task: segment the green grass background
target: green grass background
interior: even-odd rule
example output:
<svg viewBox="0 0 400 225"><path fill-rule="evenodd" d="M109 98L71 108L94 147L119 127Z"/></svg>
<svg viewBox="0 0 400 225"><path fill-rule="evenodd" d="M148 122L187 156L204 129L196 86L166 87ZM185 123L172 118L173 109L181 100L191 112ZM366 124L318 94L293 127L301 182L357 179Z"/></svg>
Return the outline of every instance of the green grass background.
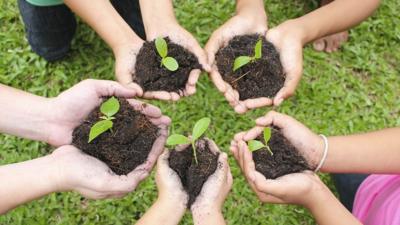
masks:
<svg viewBox="0 0 400 225"><path fill-rule="evenodd" d="M317 132L329 135L353 133L400 125L400 93L399 66L400 20L398 13L400 2L396 0L386 0L372 17L350 32L350 40L339 52L331 54L314 52L309 46L304 49L304 74L295 96L280 106L279 111L293 116ZM68 58L60 62L50 64L32 52L24 36L24 30L15 1L0 0L0 82L42 96L54 96L82 80L88 78L113 79L113 56L111 51L95 33L84 24L80 23ZM0 224L133 224L151 205L158 195L152 175L134 192L119 200L103 200L95 201L87 200L75 193L57 193L20 207L0 218ZM207 77L203 76L199 82L197 94L176 103L152 102L162 108L163 112L173 118L172 131L181 132L189 130L193 122L204 116L213 118L212 128L208 135L216 141L223 151L228 151L230 141L235 133L251 128L254 124L253 120L267 112L268 108L257 110L242 116L235 114ZM305 208L292 206L260 204L244 180L237 165L231 156L230 161L234 178L233 188L224 206L224 214L229 224L314 224L315 221ZM204 44L212 32L234 13L234 0L176 0L176 14L182 25ZM0 134L0 163L5 164L24 161L50 153L53 149L45 144ZM266 0L270 28L290 18L298 17L317 6L317 2L296 0L288 1ZM191 216L187 214L180 224L192 224ZM329 176L323 175L324 180L332 187Z"/></svg>

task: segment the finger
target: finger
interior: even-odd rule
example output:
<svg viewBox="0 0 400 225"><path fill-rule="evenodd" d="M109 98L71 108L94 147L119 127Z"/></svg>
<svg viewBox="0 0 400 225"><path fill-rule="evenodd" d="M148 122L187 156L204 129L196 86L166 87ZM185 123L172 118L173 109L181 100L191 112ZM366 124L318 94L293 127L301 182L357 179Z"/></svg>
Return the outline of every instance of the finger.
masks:
<svg viewBox="0 0 400 225"><path fill-rule="evenodd" d="M246 150L247 145L246 144L244 141L239 141L238 146L239 144L239 160L240 168L242 169L243 173L245 172L244 169L244 153Z"/></svg>
<svg viewBox="0 0 400 225"><path fill-rule="evenodd" d="M225 177L227 176L228 169L229 167L227 159L227 154L223 152L219 155L218 160L218 165L216 170L213 175L215 178L213 179L216 179L221 182L221 181L225 181Z"/></svg>
<svg viewBox="0 0 400 225"><path fill-rule="evenodd" d="M208 61L206 53L196 40L197 39L191 38L190 41L189 50L191 50L197 57L200 63L205 71L209 72L211 71L211 67Z"/></svg>
<svg viewBox="0 0 400 225"><path fill-rule="evenodd" d="M254 176L255 168L255 164L252 157L252 153L249 150L247 146L245 146L244 150L243 148L244 165L244 171L245 175L249 181L254 182L255 178Z"/></svg>
<svg viewBox="0 0 400 225"><path fill-rule="evenodd" d="M157 173L159 173L161 175L166 175L166 174L169 169L169 164L168 160L170 155L170 151L169 150L165 148L161 155L158 157L157 164Z"/></svg>
<svg viewBox="0 0 400 225"><path fill-rule="evenodd" d="M248 110L248 108L246 106L243 102L244 101L239 101L234 107L235 112L237 112L239 114L243 114L247 112Z"/></svg>
<svg viewBox="0 0 400 225"><path fill-rule="evenodd" d="M313 46L316 51L323 51L325 47L325 43L323 39L322 38L317 40L315 42L314 40Z"/></svg>
<svg viewBox="0 0 400 225"><path fill-rule="evenodd" d="M239 149L238 151L238 146L235 141L232 141L231 143L231 145L230 149L236 161L238 160L238 153ZM234 144L232 144L232 143L236 143Z"/></svg>
<svg viewBox="0 0 400 225"><path fill-rule="evenodd" d="M214 66L212 72L211 70L210 76L212 81L216 87L221 93L225 93L227 90L227 86L230 85L226 83L222 78L216 67L217 66Z"/></svg>
<svg viewBox="0 0 400 225"><path fill-rule="evenodd" d="M145 179L149 174L146 170L136 168L136 169L131 172L125 176L117 176L115 175L110 177L108 181L103 190L109 192L113 192L128 193L133 191L141 181Z"/></svg>
<svg viewBox="0 0 400 225"><path fill-rule="evenodd" d="M257 171L255 171L254 174L255 179L254 182L256 189L270 195L277 197L283 196L286 191L286 186L281 184L278 180L272 180L268 179L268 181L262 174Z"/></svg>
<svg viewBox="0 0 400 225"><path fill-rule="evenodd" d="M145 169L150 172L154 165L157 159L163 151L166 142L167 136L167 132L169 131L163 130L160 131L160 136L155 140L152 147L147 159L145 163Z"/></svg>
<svg viewBox="0 0 400 225"><path fill-rule="evenodd" d="M332 52L334 43L332 39L330 38L329 38L325 41L327 42L326 49L325 48L326 52L330 53Z"/></svg>
<svg viewBox="0 0 400 225"><path fill-rule="evenodd" d="M171 121L171 119L167 116L160 116L162 117L154 118L150 118L150 120L154 125L158 126L158 127L163 129L170 125Z"/></svg>
<svg viewBox="0 0 400 225"><path fill-rule="evenodd" d="M83 81L81 85L86 85L92 88L93 87L99 97L112 96L116 96L126 98L130 98L135 96L137 92L134 90L123 86L117 82L113 81L101 80L88 79L88 80Z"/></svg>
<svg viewBox="0 0 400 225"><path fill-rule="evenodd" d="M215 60L215 56L219 49L222 47L223 43L223 37L219 31L217 29L211 36L207 42L204 48L206 53L207 53L208 61L209 65L213 65Z"/></svg>
<svg viewBox="0 0 400 225"><path fill-rule="evenodd" d="M273 125L279 128L284 129L285 129L288 124L298 123L297 120L296 120L291 117L284 114L279 113L274 111L269 111L266 116L259 118L256 120L256 124L260 126L271 126Z"/></svg>
<svg viewBox="0 0 400 225"><path fill-rule="evenodd" d="M273 103L272 99L264 97L260 98L252 99L248 99L244 101L244 105L247 107L245 108L252 109L267 106L272 105Z"/></svg>
<svg viewBox="0 0 400 225"><path fill-rule="evenodd" d="M167 101L172 100L172 97L170 93L165 91L149 91L144 93L143 97L147 99L154 99L163 100Z"/></svg>
<svg viewBox="0 0 400 225"><path fill-rule="evenodd" d="M143 94L143 89L137 83L133 82L132 77L132 76L129 72L127 73L116 73L116 78L119 83L128 88L135 90L138 96L142 96Z"/></svg>
<svg viewBox="0 0 400 225"><path fill-rule="evenodd" d="M279 106L283 101L283 100L288 98L294 94L297 86L300 81L302 73L302 68L297 68L290 71L287 73L284 85L281 90L280 89L274 98L273 103L275 106Z"/></svg>
<svg viewBox="0 0 400 225"><path fill-rule="evenodd" d="M221 153L220 149L219 148L213 140L206 138L205 139L208 143L209 148L212 153L216 154Z"/></svg>
<svg viewBox="0 0 400 225"><path fill-rule="evenodd" d="M241 140L243 140L243 138L246 133L247 132L239 132L241 133L237 133L234 137L234 140L237 142Z"/></svg>
<svg viewBox="0 0 400 225"><path fill-rule="evenodd" d="M188 82L187 82L185 90L185 96L192 95L196 92L196 84L201 73L201 71L197 69L196 70L192 70L189 76Z"/></svg>
<svg viewBox="0 0 400 225"><path fill-rule="evenodd" d="M257 126L253 128L246 132L244 136L243 135L243 140L246 141L254 140L255 139L262 133L265 128L266 127Z"/></svg>
<svg viewBox="0 0 400 225"><path fill-rule="evenodd" d="M189 147L191 145L189 144L181 144L183 145L178 145L175 147L175 151L182 151Z"/></svg>
<svg viewBox="0 0 400 225"><path fill-rule="evenodd" d="M149 117L156 118L158 118L162 116L162 114L161 110L157 107L147 103L144 103L138 100L134 99L129 99L127 100L130 104L135 110L139 111L145 115Z"/></svg>

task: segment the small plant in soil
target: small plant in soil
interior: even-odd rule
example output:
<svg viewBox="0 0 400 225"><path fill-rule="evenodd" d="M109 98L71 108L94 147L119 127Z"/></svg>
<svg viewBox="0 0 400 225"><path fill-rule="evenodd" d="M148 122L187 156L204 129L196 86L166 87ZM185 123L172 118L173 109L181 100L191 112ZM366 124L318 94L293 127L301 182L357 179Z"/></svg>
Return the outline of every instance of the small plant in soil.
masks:
<svg viewBox="0 0 400 225"><path fill-rule="evenodd" d="M155 41L155 45L158 53L162 59L161 60L161 66L163 66L169 70L172 71L176 71L179 67L179 65L175 58L168 56L168 46L164 38L160 37L158 37Z"/></svg>
<svg viewBox="0 0 400 225"><path fill-rule="evenodd" d="M102 161L115 173L119 175L127 174L146 161L155 141L160 135L159 128L150 121L147 116L136 110L132 107L126 99L112 97L91 112L81 125L74 129L72 136L73 136L72 144L87 154L92 156Z"/></svg>
<svg viewBox="0 0 400 225"><path fill-rule="evenodd" d="M263 136L264 142L263 144L261 141L256 140L252 140L248 141L248 146L250 151L256 151L265 148L271 155L272 157L273 153L271 149L268 144L269 141L271 137L271 128L267 127L266 127L263 132Z"/></svg>
<svg viewBox="0 0 400 225"><path fill-rule="evenodd" d="M255 165L256 170L263 174L267 179L275 179L286 174L295 173L311 169L306 160L291 143L288 139L286 139L279 129L274 127L270 127L269 129L264 130L263 134L260 134L255 140L261 143L257 144L252 144L248 143L250 150L253 150L252 154ZM273 156L271 153L268 149L273 149ZM265 132L266 130L270 130L270 132ZM266 139L270 139L267 142ZM261 142L262 139L264 143Z"/></svg>
<svg viewBox="0 0 400 225"><path fill-rule="evenodd" d="M174 134L168 137L167 142L166 140L167 145L173 146L181 144L191 144L193 152L194 159L197 165L198 163L196 149L195 144L198 139L203 135L208 128L211 122L210 118L203 118L196 122L196 123L193 128L192 135L192 137L190 138L180 134Z"/></svg>
<svg viewBox="0 0 400 225"><path fill-rule="evenodd" d="M113 127L113 123L112 120L115 119L114 115L118 112L120 108L120 104L118 100L114 97L112 97L106 101L100 106L100 110L103 115L99 118L103 120L101 120L96 123L92 126L90 130L88 143L89 143L101 134L105 132Z"/></svg>
<svg viewBox="0 0 400 225"><path fill-rule="evenodd" d="M260 39L256 44L254 48L254 55L252 56L240 56L236 58L234 62L233 71L235 71L251 62L261 58L262 56L262 39Z"/></svg>

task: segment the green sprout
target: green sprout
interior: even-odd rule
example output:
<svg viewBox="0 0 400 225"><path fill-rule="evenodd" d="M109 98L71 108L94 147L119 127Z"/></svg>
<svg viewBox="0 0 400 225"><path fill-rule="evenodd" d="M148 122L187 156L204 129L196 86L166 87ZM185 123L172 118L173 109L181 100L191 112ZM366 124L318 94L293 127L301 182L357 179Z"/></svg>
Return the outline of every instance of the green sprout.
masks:
<svg viewBox="0 0 400 225"><path fill-rule="evenodd" d="M179 65L175 58L168 56L168 47L166 41L161 37L157 37L155 41L155 45L158 53L162 59L161 60L161 66L165 65L164 66L169 70L172 71L176 71L179 67Z"/></svg>
<svg viewBox="0 0 400 225"><path fill-rule="evenodd" d="M105 132L113 127L113 123L112 120L116 118L112 116L114 115L118 112L120 108L120 104L118 100L114 97L112 97L106 101L100 106L100 110L103 115L99 118L103 120L101 120L96 123L92 126L90 130L88 143L89 143L101 134Z"/></svg>
<svg viewBox="0 0 400 225"><path fill-rule="evenodd" d="M174 146L174 145L183 144L190 144L192 145L193 153L196 164L198 164L197 156L196 151L195 144L198 139L203 135L208 128L211 122L210 118L205 117L196 122L196 123L193 128L192 135L192 137L190 138L183 135L178 134L174 134L168 137L167 142L166 140L167 145Z"/></svg>
<svg viewBox="0 0 400 225"><path fill-rule="evenodd" d="M248 147L251 152L256 151L262 148L266 148L272 156L273 154L273 153L269 146L268 147L268 143L271 137L271 128L268 127L264 129L263 134L265 144L257 140L252 140L248 141Z"/></svg>
<svg viewBox="0 0 400 225"><path fill-rule="evenodd" d="M233 71L235 71L251 62L253 62L256 60L261 58L262 56L262 39L260 39L256 44L254 48L254 56L240 56L236 58L234 62Z"/></svg>

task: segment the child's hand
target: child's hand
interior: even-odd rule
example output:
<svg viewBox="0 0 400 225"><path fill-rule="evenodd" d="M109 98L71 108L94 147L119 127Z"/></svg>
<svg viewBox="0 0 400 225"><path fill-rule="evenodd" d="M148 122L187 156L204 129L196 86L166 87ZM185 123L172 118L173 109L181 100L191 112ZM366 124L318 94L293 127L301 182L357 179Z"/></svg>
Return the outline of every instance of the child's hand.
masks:
<svg viewBox="0 0 400 225"><path fill-rule="evenodd" d="M323 155L324 143L323 139L314 133L309 129L301 123L291 117L274 111L270 111L264 116L257 119L256 122L257 126L244 133L240 133L235 136L235 142L242 140L246 142L254 139L262 133L264 128L268 126L275 126L279 128L282 133L294 146L306 160L311 168L316 168L318 165Z"/></svg>
<svg viewBox="0 0 400 225"><path fill-rule="evenodd" d="M178 209L182 209L185 211L189 197L183 187L180 179L178 175L174 170L169 167L169 163L168 161L170 153L168 149L165 149L162 155L161 154L157 161L157 166L156 181L158 189L158 201L165 205L169 205Z"/></svg>
<svg viewBox="0 0 400 225"><path fill-rule="evenodd" d="M328 189L321 181L317 175L310 171L305 171L305 172L286 175L273 180L265 178L262 174L255 170L255 166L252 155L244 141L239 141L233 152L234 156L253 191L257 194L258 198L263 202L285 204L297 204L309 207L313 204L313 200L325 194Z"/></svg>
<svg viewBox="0 0 400 225"><path fill-rule="evenodd" d="M128 174L119 176L113 173L107 165L99 160L82 152L73 146L67 145L55 150L51 155L55 163L54 162L55 167L53 171L56 173L56 181L57 191L76 191L88 198L94 199L115 198L119 198L133 191L142 180L148 176L149 172L141 168L137 168Z"/></svg>
<svg viewBox="0 0 400 225"><path fill-rule="evenodd" d="M291 21L287 21L269 30L266 35L266 39L272 43L277 49L280 54L280 58L284 71L286 78L284 85L280 91L276 95L273 100L273 105L279 106L282 102L282 101L293 95L297 86L300 81L302 75L303 67L303 52L302 31L299 26L292 24Z"/></svg>
<svg viewBox="0 0 400 225"><path fill-rule="evenodd" d="M239 35L254 34L256 33L261 34L265 34L267 28L265 12L264 11L260 13L254 12L251 14L245 13L236 15L230 19L223 25L214 32L208 41L205 47L205 51L207 52L208 60L209 64L212 65L210 76L214 84L220 92L222 92L227 100L237 113L245 113L247 110L272 104L272 100L267 98L249 99L245 101L239 101L239 93L235 90L226 82L222 78L215 63L215 55L219 49L227 45L230 40L235 36Z"/></svg>
<svg viewBox="0 0 400 225"><path fill-rule="evenodd" d="M204 184L200 193L197 197L194 203L192 204L191 209L195 223L198 224L203 221L207 220L208 216L215 218L221 218L221 216L215 216L221 214L221 209L224 202L232 186L233 179L231 174L229 165L227 159L227 154L222 152L219 156L217 164L217 169L208 179ZM212 140L208 140L211 151L216 152L220 152L216 144Z"/></svg>

